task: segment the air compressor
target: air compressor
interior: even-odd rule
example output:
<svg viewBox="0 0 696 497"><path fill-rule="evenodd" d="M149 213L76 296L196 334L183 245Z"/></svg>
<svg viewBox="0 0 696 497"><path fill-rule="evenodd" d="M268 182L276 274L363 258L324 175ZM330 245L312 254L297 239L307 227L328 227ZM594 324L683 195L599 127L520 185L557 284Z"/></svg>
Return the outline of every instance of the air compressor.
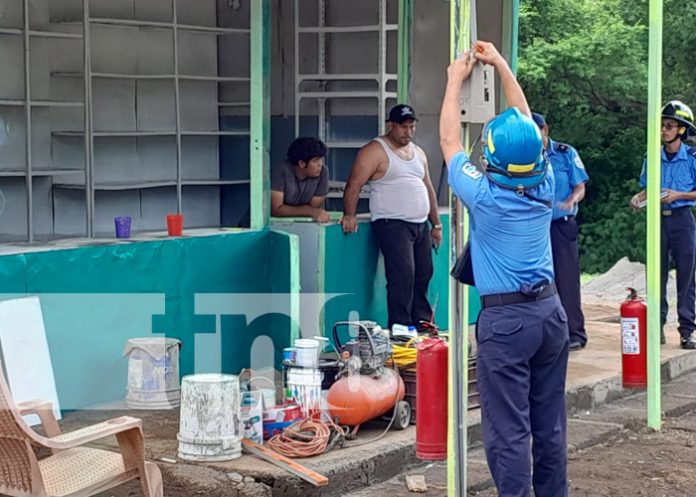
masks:
<svg viewBox="0 0 696 497"><path fill-rule="evenodd" d="M620 309L621 325L622 355L622 383L624 388L641 389L646 388L647 384L647 305L638 295L635 289L628 287L629 295L621 305Z"/></svg>
<svg viewBox="0 0 696 497"><path fill-rule="evenodd" d="M404 429L409 426L411 418L410 405L404 400L405 388L402 378L396 370L385 367L385 363L392 354L391 344L388 330L383 330L373 321L342 321L334 324L333 329L334 343L342 358L337 379L328 392L327 400L330 414L338 424L353 427L351 435L355 436L361 424L392 412L392 425L397 429ZM342 346L337 329L345 326L355 331L353 338Z"/></svg>

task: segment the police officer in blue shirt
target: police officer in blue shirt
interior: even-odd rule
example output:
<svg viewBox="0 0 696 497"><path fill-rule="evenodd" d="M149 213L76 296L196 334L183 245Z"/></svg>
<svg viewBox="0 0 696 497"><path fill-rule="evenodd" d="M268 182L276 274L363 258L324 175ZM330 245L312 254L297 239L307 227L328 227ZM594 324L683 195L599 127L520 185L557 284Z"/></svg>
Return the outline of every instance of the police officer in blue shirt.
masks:
<svg viewBox="0 0 696 497"><path fill-rule="evenodd" d="M696 251L696 223L691 209L696 203L696 149L685 144L685 140L696 135L693 113L688 106L677 100L672 100L663 107L661 136L663 147L661 154L661 202L662 206L661 231L661 343L665 343L664 330L668 309L666 294L670 257L676 267L677 279L677 307L681 349L696 349L696 342L693 337L693 333L696 328L695 317L696 286L694 278ZM646 193L644 189L631 199L630 205L635 210L641 207L646 199ZM647 182L645 162L640 178L640 186L645 189Z"/></svg>
<svg viewBox="0 0 696 497"><path fill-rule="evenodd" d="M576 218L579 202L585 198L585 184L589 178L582 161L577 152L572 146L552 140L549 136L549 128L544 116L533 112L532 117L540 129L544 143L544 147L553 169L555 181L555 196L553 208L551 228L551 239L554 267L555 281L562 304L567 314L571 351L585 348L588 339L585 328L585 321L582 309L579 260L579 253L577 241L578 229Z"/></svg>
<svg viewBox="0 0 696 497"><path fill-rule="evenodd" d="M447 164L450 186L470 211L470 245L474 276L482 305L477 328L477 377L481 395L483 438L489 467L501 497L530 497L532 485L536 497L568 497L567 478L565 388L569 341L566 315L555 288L550 237L554 188L553 172L543 151L541 134L533 120L524 94L505 60L491 43L475 42L473 57L465 54L450 65L440 119L440 145ZM483 130L482 172L472 164L461 143L459 98L461 87L477 61L495 66L510 108L489 122ZM530 436L533 442L530 462Z"/></svg>

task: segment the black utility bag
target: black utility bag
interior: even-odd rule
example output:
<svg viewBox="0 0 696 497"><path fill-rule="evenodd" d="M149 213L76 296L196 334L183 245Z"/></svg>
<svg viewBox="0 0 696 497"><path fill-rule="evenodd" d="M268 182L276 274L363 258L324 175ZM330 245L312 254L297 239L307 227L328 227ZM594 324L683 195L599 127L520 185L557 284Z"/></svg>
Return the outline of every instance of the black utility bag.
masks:
<svg viewBox="0 0 696 497"><path fill-rule="evenodd" d="M450 274L459 282L466 285L475 286L473 268L469 243L467 242L464 247L461 254L457 258Z"/></svg>

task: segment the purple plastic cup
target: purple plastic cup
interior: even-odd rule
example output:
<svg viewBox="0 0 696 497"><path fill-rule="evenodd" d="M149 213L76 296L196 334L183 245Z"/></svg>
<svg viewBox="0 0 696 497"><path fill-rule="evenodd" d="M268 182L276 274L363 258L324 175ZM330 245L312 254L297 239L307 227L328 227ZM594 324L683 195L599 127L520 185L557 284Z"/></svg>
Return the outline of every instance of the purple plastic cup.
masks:
<svg viewBox="0 0 696 497"><path fill-rule="evenodd" d="M117 238L130 238L131 232L131 216L122 216L120 217L114 217L116 239Z"/></svg>

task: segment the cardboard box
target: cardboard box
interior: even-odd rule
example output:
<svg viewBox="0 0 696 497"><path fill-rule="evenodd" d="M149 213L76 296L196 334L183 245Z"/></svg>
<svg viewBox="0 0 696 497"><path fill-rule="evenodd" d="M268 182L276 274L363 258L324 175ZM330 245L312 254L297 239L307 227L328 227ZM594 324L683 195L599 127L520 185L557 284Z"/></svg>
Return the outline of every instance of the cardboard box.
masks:
<svg viewBox="0 0 696 497"><path fill-rule="evenodd" d="M263 443L263 401L261 392L258 391L242 392L241 407L241 417L243 437L260 444Z"/></svg>

